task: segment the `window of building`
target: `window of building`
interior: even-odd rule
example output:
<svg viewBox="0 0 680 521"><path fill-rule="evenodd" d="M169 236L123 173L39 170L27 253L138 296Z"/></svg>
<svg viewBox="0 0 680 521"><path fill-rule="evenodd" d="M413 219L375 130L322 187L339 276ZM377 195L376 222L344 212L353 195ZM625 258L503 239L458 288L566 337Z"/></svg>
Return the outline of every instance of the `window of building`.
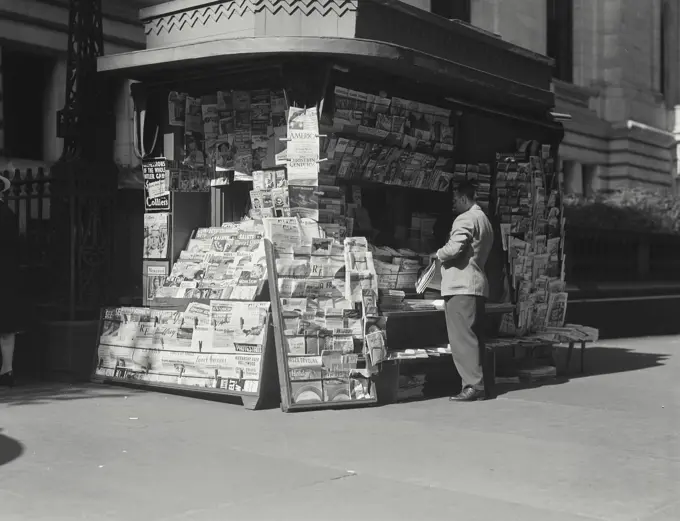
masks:
<svg viewBox="0 0 680 521"><path fill-rule="evenodd" d="M547 55L555 60L553 75L557 79L568 82L573 82L573 0L547 0Z"/></svg>
<svg viewBox="0 0 680 521"><path fill-rule="evenodd" d="M2 47L2 82L4 122L4 154L8 157L37 160L43 160L44 129L45 90L49 84L49 76L53 61L51 57L32 52L27 50Z"/></svg>
<svg viewBox="0 0 680 521"><path fill-rule="evenodd" d="M455 19L470 23L471 21L471 0L431 0L431 13L450 19Z"/></svg>

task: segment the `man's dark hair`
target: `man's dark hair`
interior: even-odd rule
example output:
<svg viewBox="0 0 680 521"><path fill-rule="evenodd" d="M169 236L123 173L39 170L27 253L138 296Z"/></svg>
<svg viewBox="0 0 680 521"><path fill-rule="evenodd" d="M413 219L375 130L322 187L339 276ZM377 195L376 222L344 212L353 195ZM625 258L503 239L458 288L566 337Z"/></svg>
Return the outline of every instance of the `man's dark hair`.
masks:
<svg viewBox="0 0 680 521"><path fill-rule="evenodd" d="M455 194L467 197L470 201L474 201L476 194L476 184L470 180L466 180L461 182L456 186L455 190Z"/></svg>

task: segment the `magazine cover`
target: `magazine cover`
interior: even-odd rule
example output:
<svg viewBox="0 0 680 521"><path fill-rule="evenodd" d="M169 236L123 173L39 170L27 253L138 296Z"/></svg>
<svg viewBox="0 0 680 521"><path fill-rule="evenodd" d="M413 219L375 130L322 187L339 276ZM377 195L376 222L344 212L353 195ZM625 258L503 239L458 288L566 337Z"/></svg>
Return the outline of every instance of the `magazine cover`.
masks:
<svg viewBox="0 0 680 521"><path fill-rule="evenodd" d="M565 293L560 293L552 294L550 297L546 314L546 321L545 323L546 327L560 327L565 323L568 295L565 291Z"/></svg>
<svg viewBox="0 0 680 521"><path fill-rule="evenodd" d="M145 305L149 305L150 302L153 302L160 288L162 288L169 273L169 263L164 261L160 262L146 261L144 263L144 276L143 280Z"/></svg>
<svg viewBox="0 0 680 521"><path fill-rule="evenodd" d="M263 122L252 122L251 146L252 154L252 169L259 169L273 165L273 160L270 165L268 160L269 144L269 128L267 124Z"/></svg>
<svg viewBox="0 0 680 521"><path fill-rule="evenodd" d="M173 91L169 93L168 102L169 126L185 127L186 102L187 94Z"/></svg>
<svg viewBox="0 0 680 521"><path fill-rule="evenodd" d="M203 128L201 102L200 98L197 98L186 96L185 121L185 125L186 133L192 133L203 134Z"/></svg>
<svg viewBox="0 0 680 521"><path fill-rule="evenodd" d="M287 138L288 180L290 184L309 185L317 185L318 181L319 161L319 151L320 147L317 109L315 107L307 109L292 107L288 111L287 128Z"/></svg>
<svg viewBox="0 0 680 521"><path fill-rule="evenodd" d="M248 108L250 104L249 93L245 92L238 93L239 98L236 97L237 93L234 92L235 115L234 132L234 146L236 150L234 159L235 161L234 167L237 172L248 174L252 171L252 161L253 157L252 150L252 127L249 110L243 111L237 107L237 102L239 106L247 102ZM242 96L247 94L247 98Z"/></svg>
<svg viewBox="0 0 680 521"><path fill-rule="evenodd" d="M217 96L213 95L214 96L204 96L201 101L201 105L203 128L203 133L206 139L216 140L219 135L219 118Z"/></svg>
<svg viewBox="0 0 680 521"><path fill-rule="evenodd" d="M231 318L230 325L234 327L235 331L235 343L263 345L264 337L270 303L268 302L235 302Z"/></svg>
<svg viewBox="0 0 680 521"><path fill-rule="evenodd" d="M290 216L290 210L289 193L287 187L283 187L281 188L276 188L272 189L271 193L271 197L273 205L273 217L286 217Z"/></svg>
<svg viewBox="0 0 680 521"><path fill-rule="evenodd" d="M232 314L236 303L224 301L210 301L210 324L217 329L227 329L232 323Z"/></svg>
<svg viewBox="0 0 680 521"><path fill-rule="evenodd" d="M170 213L146 213L144 216L144 236L143 255L145 259L164 259L168 256L169 242L169 227Z"/></svg>
<svg viewBox="0 0 680 521"><path fill-rule="evenodd" d="M188 132L185 136L185 163L189 165L196 166L204 165L206 160L204 150L204 140L202 134L197 132Z"/></svg>
<svg viewBox="0 0 680 521"><path fill-rule="evenodd" d="M188 304L183 317L183 327L194 327L198 325L208 326L211 323L210 318L211 309L210 305L193 302Z"/></svg>
<svg viewBox="0 0 680 521"><path fill-rule="evenodd" d="M317 188L313 186L307 186L289 185L289 200L291 216L311 219L318 222L319 214L319 205Z"/></svg>
<svg viewBox="0 0 680 521"><path fill-rule="evenodd" d="M193 334L192 334L190 350L192 352L200 353L213 352L213 339L214 333L213 328L208 325L198 325L193 328Z"/></svg>
<svg viewBox="0 0 680 521"><path fill-rule="evenodd" d="M142 172L144 180L145 198L145 212L162 211L170 211L171 207L170 189L171 177L167 164L166 158L161 157L159 158L145 159L142 163Z"/></svg>

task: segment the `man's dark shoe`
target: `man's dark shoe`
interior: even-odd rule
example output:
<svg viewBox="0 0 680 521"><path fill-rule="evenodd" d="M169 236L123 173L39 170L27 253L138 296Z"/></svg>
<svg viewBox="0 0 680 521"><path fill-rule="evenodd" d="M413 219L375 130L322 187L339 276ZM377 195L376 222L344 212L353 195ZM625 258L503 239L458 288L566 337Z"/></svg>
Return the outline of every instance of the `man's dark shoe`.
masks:
<svg viewBox="0 0 680 521"><path fill-rule="evenodd" d="M12 371L8 372L1 375L0 376L0 386L6 386L10 388L14 387L14 376Z"/></svg>
<svg viewBox="0 0 680 521"><path fill-rule="evenodd" d="M482 400L486 399L486 394L484 390L477 390L471 387L466 387L468 388L463 389L461 393L455 396L449 398L450 401L459 402L468 402Z"/></svg>

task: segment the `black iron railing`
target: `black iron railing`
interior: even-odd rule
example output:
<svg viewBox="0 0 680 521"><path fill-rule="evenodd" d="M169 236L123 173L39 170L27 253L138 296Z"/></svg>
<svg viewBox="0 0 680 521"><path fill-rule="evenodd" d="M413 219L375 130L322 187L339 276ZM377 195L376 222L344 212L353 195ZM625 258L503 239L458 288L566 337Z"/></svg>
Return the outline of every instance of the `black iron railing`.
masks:
<svg viewBox="0 0 680 521"><path fill-rule="evenodd" d="M5 195L5 202L15 214L20 238L20 259L21 271L16 276L20 278L24 296L34 312L49 304L52 296L53 280L50 258L54 236L51 214L52 207L50 170L45 164L36 163L35 167L27 167L22 169L0 170L0 174L11 181L11 187Z"/></svg>

